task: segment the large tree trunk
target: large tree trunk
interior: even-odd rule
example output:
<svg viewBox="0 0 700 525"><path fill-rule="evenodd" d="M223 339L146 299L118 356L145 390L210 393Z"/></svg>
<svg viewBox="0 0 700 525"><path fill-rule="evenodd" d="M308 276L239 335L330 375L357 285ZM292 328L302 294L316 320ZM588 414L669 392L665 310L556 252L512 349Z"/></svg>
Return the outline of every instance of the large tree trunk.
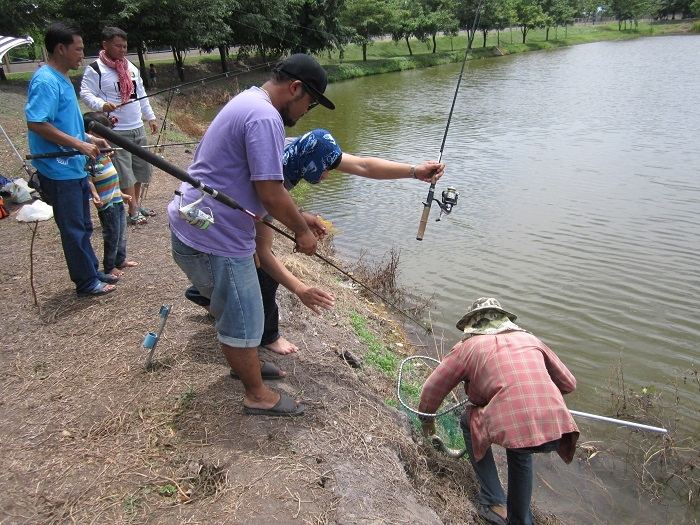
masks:
<svg viewBox="0 0 700 525"><path fill-rule="evenodd" d="M227 62L228 52L228 46L222 44L218 46L218 48L220 55L221 69L222 67L222 73L224 73L228 72L228 66Z"/></svg>
<svg viewBox="0 0 700 525"><path fill-rule="evenodd" d="M367 44L365 43L362 44L362 49L363 61L367 61Z"/></svg>
<svg viewBox="0 0 700 525"><path fill-rule="evenodd" d="M406 34L405 39L408 49L410 57L411 55L412 57L412 49L410 45L409 38L408 34L407 36Z"/></svg>
<svg viewBox="0 0 700 525"><path fill-rule="evenodd" d="M147 72L144 53L144 47L141 43L137 48L137 52L141 77L145 88L150 88L150 80Z"/></svg>
<svg viewBox="0 0 700 525"><path fill-rule="evenodd" d="M482 47L485 48L486 46L487 36L488 30L482 30L483 38L483 43Z"/></svg>
<svg viewBox="0 0 700 525"><path fill-rule="evenodd" d="M528 28L523 26L522 28L521 26L522 38L522 43L525 44L526 42L526 37L528 30Z"/></svg>
<svg viewBox="0 0 700 525"><path fill-rule="evenodd" d="M501 30L497 29L497 46L500 47L500 31Z"/></svg>
<svg viewBox="0 0 700 525"><path fill-rule="evenodd" d="M185 82L184 65L184 61L183 50L179 49L174 46L171 46L174 58L176 70L179 78L180 82Z"/></svg>
<svg viewBox="0 0 700 525"><path fill-rule="evenodd" d="M432 52L433 54L436 53L436 33L433 33L432 36L432 44L433 42Z"/></svg>
<svg viewBox="0 0 700 525"><path fill-rule="evenodd" d="M548 41L549 40L549 36L550 28L548 25L546 28L546 36L545 41Z"/></svg>

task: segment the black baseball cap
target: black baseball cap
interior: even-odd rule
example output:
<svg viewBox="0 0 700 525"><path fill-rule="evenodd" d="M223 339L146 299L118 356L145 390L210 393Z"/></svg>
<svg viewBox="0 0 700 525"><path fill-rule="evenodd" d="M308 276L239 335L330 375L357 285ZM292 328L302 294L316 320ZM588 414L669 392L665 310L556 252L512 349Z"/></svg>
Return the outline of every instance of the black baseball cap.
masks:
<svg viewBox="0 0 700 525"><path fill-rule="evenodd" d="M327 86L327 73L319 63L310 55L301 53L294 54L281 61L275 66L274 70L281 72L294 79L301 81L310 94L322 105L331 110L335 109L335 105L326 97L323 94Z"/></svg>

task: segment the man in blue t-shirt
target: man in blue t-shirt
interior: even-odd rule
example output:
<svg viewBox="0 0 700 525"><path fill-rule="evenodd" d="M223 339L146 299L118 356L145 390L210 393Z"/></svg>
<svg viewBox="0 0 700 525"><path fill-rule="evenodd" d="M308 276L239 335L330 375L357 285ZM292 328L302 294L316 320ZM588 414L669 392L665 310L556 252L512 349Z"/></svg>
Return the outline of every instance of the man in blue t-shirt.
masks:
<svg viewBox="0 0 700 525"><path fill-rule="evenodd" d="M38 172L42 191L53 208L55 220L59 230L70 277L75 284L78 295L98 295L112 292L117 278L98 272L98 262L90 241L92 226L90 215L90 195L85 168L85 154L94 160L99 153L98 146L109 147L106 141L86 135L75 91L68 76L68 72L79 67L84 57L82 37L77 29L65 23L59 22L50 25L45 35L45 44L49 57L48 63L40 68L34 75L29 85L25 114L29 130L28 137L29 147L32 154L50 153L76 150L82 153L73 156L36 159L32 161Z"/></svg>

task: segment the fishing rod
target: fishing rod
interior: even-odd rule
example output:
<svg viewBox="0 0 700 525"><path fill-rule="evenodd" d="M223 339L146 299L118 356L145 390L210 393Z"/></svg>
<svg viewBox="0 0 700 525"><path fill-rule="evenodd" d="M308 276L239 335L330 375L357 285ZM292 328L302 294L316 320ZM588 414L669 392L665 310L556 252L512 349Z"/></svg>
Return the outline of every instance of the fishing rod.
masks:
<svg viewBox="0 0 700 525"><path fill-rule="evenodd" d="M243 212L257 222L264 224L284 237L296 243L293 236L267 221L253 212L244 208L231 197L224 193L205 184L201 181L192 177L184 170L176 166L157 155L139 146L115 133L110 129L95 121L90 121L88 129L116 144L145 161L180 180L190 185L232 209ZM419 320L403 310L397 305L376 292L328 259L318 253L314 253L315 256L372 294L407 319L413 322L428 332L431 330ZM195 216L204 212L193 209Z"/></svg>
<svg viewBox="0 0 700 525"><path fill-rule="evenodd" d="M84 155L83 153L77 150L71 150L67 151L61 151L27 155L23 158L27 160L53 158L57 158L74 156L79 155ZM179 142L175 143L161 144L142 146L145 149L154 149L168 147L200 144L199 141L190 141L186 142ZM123 150L125 148L117 147L115 148L102 148L98 151L101 153L110 153Z"/></svg>
<svg viewBox="0 0 700 525"><path fill-rule="evenodd" d="M266 62L256 66L246 68L245 70L236 72L226 72L183 83L160 90L143 96L134 98L127 101L116 106L117 109L132 103L164 93L175 91L176 92L183 88L198 85L202 85L219 80L231 77L236 77L246 73L248 73L267 68L276 63L277 62Z"/></svg>
<svg viewBox="0 0 700 525"><path fill-rule="evenodd" d="M32 174L31 170L23 158L6 132L4 128L0 124L0 130L11 147L15 154L21 162L23 168L27 174L31 180Z"/></svg>
<svg viewBox="0 0 700 525"><path fill-rule="evenodd" d="M459 194L454 187L450 186L442 192L441 200L437 200L434 196L435 192L436 182L431 182L420 220L416 239L422 241L433 201L437 203L441 210L437 220L438 222L443 214L449 215L457 202ZM482 4L484 0L480 0L477 6L475 15L472 26L471 33L468 37L468 43L466 47L465 52L447 121L439 152L438 162L441 162L448 133L453 113L468 57L473 41L480 14Z"/></svg>

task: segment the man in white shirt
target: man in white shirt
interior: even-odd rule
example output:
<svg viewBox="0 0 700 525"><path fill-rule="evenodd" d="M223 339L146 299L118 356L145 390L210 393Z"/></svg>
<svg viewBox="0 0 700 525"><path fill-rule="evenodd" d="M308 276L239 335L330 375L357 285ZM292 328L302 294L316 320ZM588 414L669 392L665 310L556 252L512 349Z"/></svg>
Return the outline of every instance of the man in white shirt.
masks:
<svg viewBox="0 0 700 525"><path fill-rule="evenodd" d="M102 49L97 60L85 68L81 86L80 96L83 102L94 111L102 111L118 118L114 128L115 132L141 146L146 146L148 143L142 118L147 121L153 134L157 133L158 129L155 115L148 101L139 69L126 59L127 45L127 33L117 27L105 27L102 32ZM146 224L146 216L156 214L151 210L140 206L140 197L142 185L150 182L152 171L150 164L124 150L119 150L112 159L119 174L121 191L132 197L129 206L129 223L134 224Z"/></svg>

